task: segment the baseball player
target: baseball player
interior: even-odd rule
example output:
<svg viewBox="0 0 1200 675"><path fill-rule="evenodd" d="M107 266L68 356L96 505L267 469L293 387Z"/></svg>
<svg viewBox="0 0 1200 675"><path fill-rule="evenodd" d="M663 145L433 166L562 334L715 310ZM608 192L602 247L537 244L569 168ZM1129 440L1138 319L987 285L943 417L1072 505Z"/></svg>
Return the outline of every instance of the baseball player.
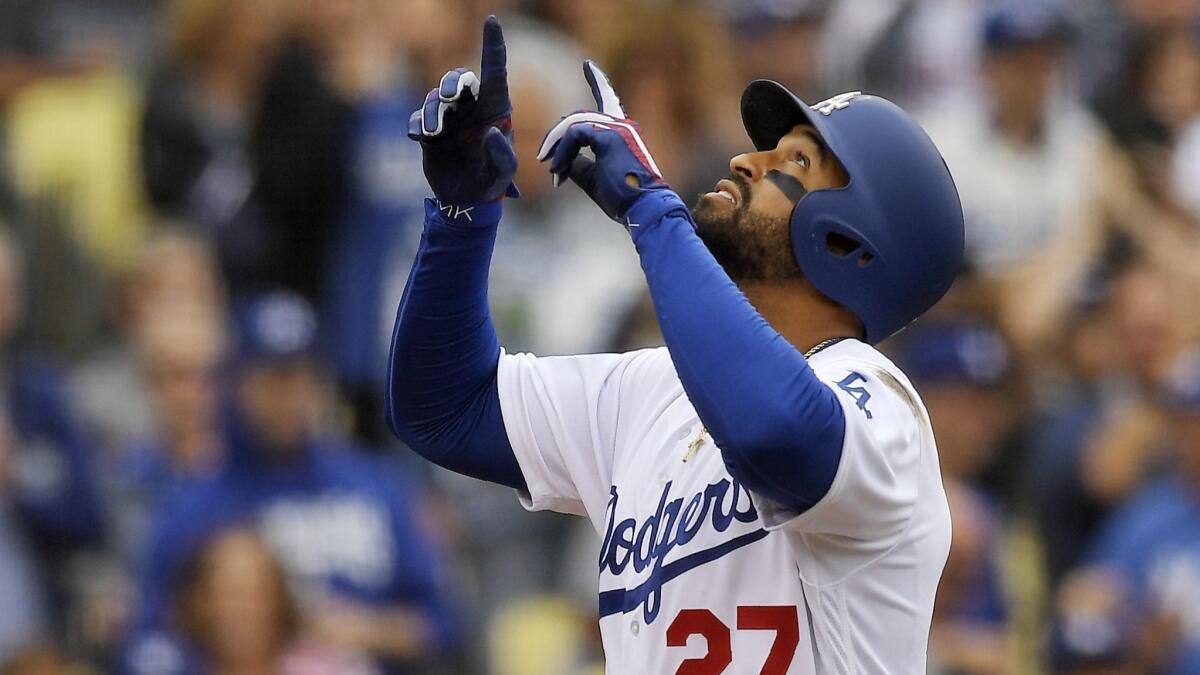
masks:
<svg viewBox="0 0 1200 675"><path fill-rule="evenodd" d="M422 143L424 170L435 197L427 201L423 238L398 314L389 369L387 415L392 430L418 453L450 470L516 488L525 506L585 516L600 536L599 611L608 673L763 673L924 673L933 601L949 546L950 519L928 415L907 377L873 347L923 313L945 293L957 273L963 250L963 221L955 186L935 146L911 118L891 102L854 91L809 107L774 81L752 81L742 96L742 117L755 150L731 159L731 174L690 209L667 184L604 74L593 62L583 64L598 109L568 114L548 132L540 152L557 186L569 178L630 233L645 274L667 347L629 353L542 358L503 352L488 313L486 276L505 197L517 197L503 37L495 17L484 25L482 69L448 71L410 121L410 136Z"/></svg>

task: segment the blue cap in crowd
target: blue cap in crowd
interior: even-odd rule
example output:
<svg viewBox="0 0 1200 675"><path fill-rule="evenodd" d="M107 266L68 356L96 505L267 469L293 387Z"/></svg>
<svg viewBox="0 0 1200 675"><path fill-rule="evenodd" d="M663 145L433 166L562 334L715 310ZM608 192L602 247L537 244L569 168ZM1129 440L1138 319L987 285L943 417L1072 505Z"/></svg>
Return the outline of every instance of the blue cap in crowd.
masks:
<svg viewBox="0 0 1200 675"><path fill-rule="evenodd" d="M945 322L916 327L906 335L898 359L908 376L916 382L946 382L965 383L986 388L996 387L1003 383L1011 371L1011 359L1005 342L998 332L983 323Z"/></svg>
<svg viewBox="0 0 1200 675"><path fill-rule="evenodd" d="M826 0L748 0L744 2L730 3L723 6L728 19L739 33L744 36L766 33L784 24L813 20L819 17L826 7Z"/></svg>
<svg viewBox="0 0 1200 675"><path fill-rule="evenodd" d="M1000 0L991 4L985 12L983 23L983 44L991 50L1062 41L1070 36L1071 25L1065 8L1059 0Z"/></svg>
<svg viewBox="0 0 1200 675"><path fill-rule="evenodd" d="M317 354L318 342L318 324L314 308L302 297L291 292L279 291L250 298L237 304L234 311L235 337L235 360L238 365L281 362L312 357Z"/></svg>

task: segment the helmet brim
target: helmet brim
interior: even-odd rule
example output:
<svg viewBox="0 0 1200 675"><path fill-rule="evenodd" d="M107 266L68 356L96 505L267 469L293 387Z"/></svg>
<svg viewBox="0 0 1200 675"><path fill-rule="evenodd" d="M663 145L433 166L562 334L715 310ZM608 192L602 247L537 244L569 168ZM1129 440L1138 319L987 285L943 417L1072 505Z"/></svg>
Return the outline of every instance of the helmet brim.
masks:
<svg viewBox="0 0 1200 675"><path fill-rule="evenodd" d="M742 93L740 106L743 124L756 150L762 151L774 149L780 139L791 131L796 125L807 123L814 127L826 145L830 145L829 132L822 115L814 111L803 101L781 84L773 80L759 79L751 82Z"/></svg>

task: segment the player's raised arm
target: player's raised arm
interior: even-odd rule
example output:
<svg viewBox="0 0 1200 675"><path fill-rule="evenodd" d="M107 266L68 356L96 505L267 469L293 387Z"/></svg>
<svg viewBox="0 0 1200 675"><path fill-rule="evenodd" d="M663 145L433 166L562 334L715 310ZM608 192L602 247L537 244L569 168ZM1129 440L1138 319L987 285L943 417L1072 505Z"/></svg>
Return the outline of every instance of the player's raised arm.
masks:
<svg viewBox="0 0 1200 675"><path fill-rule="evenodd" d="M504 197L520 195L512 181L517 166L513 148L504 38L497 18L489 17L485 24L480 75L462 68L448 71L411 118L409 136L422 146L424 171L435 197L425 202L426 216L421 244L397 315L389 361L386 395L386 420L395 434L427 459L463 474L524 490L525 482L505 432L499 404L496 375L501 349L486 303L488 271Z"/></svg>
<svg viewBox="0 0 1200 675"><path fill-rule="evenodd" d="M922 230L944 227L946 240L924 242L928 269L904 269L915 262L888 255L853 229L888 217L889 195L867 194L870 169L848 179L822 139L813 119L849 106L856 93L833 99L812 117L778 84L755 82L746 90L771 129L747 128L759 150L731 161L732 174L691 211L665 182L632 120L627 118L608 79L593 62L585 62L584 71L600 110L569 114L548 132L539 154L559 184L565 176L580 186L608 215L625 226L636 245L651 291L659 323L684 389L720 450L729 473L755 492L799 513L813 506L829 492L842 464L849 412L859 399L849 384L840 389L820 380L800 349L815 352L838 338L856 338L874 344L909 322L944 294L955 274L962 247L961 213L953 185L931 142L893 104L867 96L858 104L867 115L862 126L878 125L897 146L880 152L913 153L888 167L888 185L910 189L925 210L896 214L898 227L908 219L929 221ZM894 466L881 464L879 492L912 494ZM877 518L895 524L888 500L880 497ZM797 205L826 209L815 218ZM839 195L839 209L829 209L829 195ZM912 273L887 279L888 268ZM770 323L747 298L748 293L769 316ZM594 160L579 154L584 146L593 150ZM696 231L700 213L708 227ZM880 399L896 394L879 390ZM854 279L849 269L864 270Z"/></svg>
<svg viewBox="0 0 1200 675"><path fill-rule="evenodd" d="M688 208L664 180L640 136L638 125L627 117L606 75L590 60L583 67L599 110L569 114L547 133L538 158L549 163L556 186L566 177L579 185L606 214L626 227L638 248L664 336L685 391L721 451L730 474L756 492L799 511L815 503L829 490L839 463L845 424L842 410L833 393L819 381L799 351L780 336L754 308L698 238ZM580 154L583 146L592 149L594 160Z"/></svg>

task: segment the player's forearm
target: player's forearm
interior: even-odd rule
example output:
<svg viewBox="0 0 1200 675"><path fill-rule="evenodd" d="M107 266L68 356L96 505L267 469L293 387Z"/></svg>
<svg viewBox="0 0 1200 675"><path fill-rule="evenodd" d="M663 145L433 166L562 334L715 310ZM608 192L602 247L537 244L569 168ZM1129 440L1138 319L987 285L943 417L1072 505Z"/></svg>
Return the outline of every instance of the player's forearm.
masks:
<svg viewBox="0 0 1200 675"><path fill-rule="evenodd" d="M397 436L425 458L458 473L523 489L524 481L504 429L496 381L500 346L487 305L487 277L501 207L499 202L480 205L467 212L456 206L440 212L435 201L427 200L423 238L398 311L388 369L385 416L390 427Z"/></svg>
<svg viewBox="0 0 1200 675"><path fill-rule="evenodd" d="M657 193L639 200L630 213L630 221L641 229L635 237L661 329L686 392L721 451L729 473L751 489L789 507L802 510L816 503L828 490L838 469L845 430L844 414L833 392L818 379L802 355L768 324L733 283L695 233L688 211L673 193Z"/></svg>

